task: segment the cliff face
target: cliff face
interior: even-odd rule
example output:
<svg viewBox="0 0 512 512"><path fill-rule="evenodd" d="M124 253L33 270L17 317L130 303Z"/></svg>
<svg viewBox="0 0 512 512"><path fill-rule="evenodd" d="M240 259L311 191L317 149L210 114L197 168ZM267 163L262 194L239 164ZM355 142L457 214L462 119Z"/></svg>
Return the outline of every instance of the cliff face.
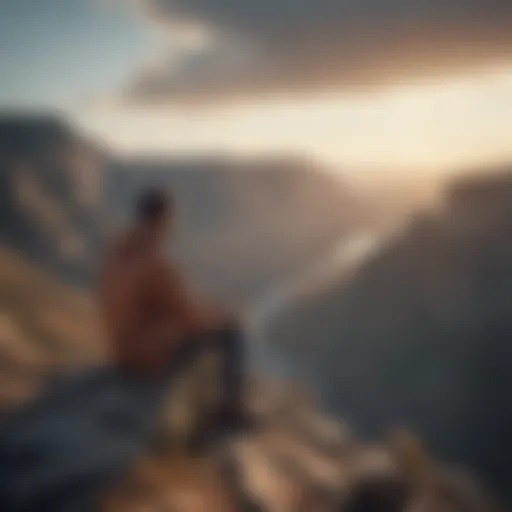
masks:
<svg viewBox="0 0 512 512"><path fill-rule="evenodd" d="M77 133L60 118L48 116L1 115L0 120L0 239L4 245L19 249L29 256L32 260L58 275L77 283L84 284L90 282L102 236L101 221L104 199L103 165L104 155L100 149Z"/></svg>
<svg viewBox="0 0 512 512"><path fill-rule="evenodd" d="M406 229L387 241L351 275L313 296L301 298L270 321L267 334L273 342L287 349L288 353L316 365L326 377L330 406L371 434L398 420L414 427L437 452L449 458L467 463L504 491L510 490L512 447L507 431L512 421L507 395L512 383L510 372L512 324L511 306L512 290L512 173L505 171L458 180L449 187L443 207L437 211L416 216Z"/></svg>

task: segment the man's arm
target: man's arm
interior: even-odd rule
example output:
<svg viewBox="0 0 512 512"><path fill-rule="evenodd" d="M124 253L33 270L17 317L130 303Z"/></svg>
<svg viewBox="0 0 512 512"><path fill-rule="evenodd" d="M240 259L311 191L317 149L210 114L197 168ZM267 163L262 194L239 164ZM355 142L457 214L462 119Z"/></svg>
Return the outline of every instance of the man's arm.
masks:
<svg viewBox="0 0 512 512"><path fill-rule="evenodd" d="M158 262L155 267L155 276L156 284L159 288L166 308L169 312L169 316L174 319L178 320L185 332L192 334L220 327L232 322L232 318L226 313L211 305L206 304L193 295L190 289L187 285L183 276L177 268L170 264L165 262Z"/></svg>

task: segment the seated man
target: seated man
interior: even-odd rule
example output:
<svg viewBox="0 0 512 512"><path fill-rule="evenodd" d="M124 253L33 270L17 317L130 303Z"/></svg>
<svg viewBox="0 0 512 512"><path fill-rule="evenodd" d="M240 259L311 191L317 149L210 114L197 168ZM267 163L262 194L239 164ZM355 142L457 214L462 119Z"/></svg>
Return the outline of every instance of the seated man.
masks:
<svg viewBox="0 0 512 512"><path fill-rule="evenodd" d="M152 378L173 373L179 370L191 360L205 344L214 344L222 352L224 403L219 413L220 425L229 428L238 428L245 424L241 403L243 379L242 345L236 321L217 308L202 303L192 296L186 286L178 269L169 259L165 250L168 230L172 230L175 219L174 203L172 198L158 190L150 190L142 195L137 205L135 225L115 242L107 255L100 282L100 306L107 337L110 343L116 364L124 371L143 378Z"/></svg>

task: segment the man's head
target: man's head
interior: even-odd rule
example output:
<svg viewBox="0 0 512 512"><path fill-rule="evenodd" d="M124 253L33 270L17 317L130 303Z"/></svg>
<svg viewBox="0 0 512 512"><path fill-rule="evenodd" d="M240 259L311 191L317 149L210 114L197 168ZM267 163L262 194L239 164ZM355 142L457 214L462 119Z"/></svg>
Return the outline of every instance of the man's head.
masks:
<svg viewBox="0 0 512 512"><path fill-rule="evenodd" d="M136 214L137 220L142 226L162 235L166 232L174 218L175 212L175 208L174 199L170 193L160 188L151 188L143 192L139 197L136 207Z"/></svg>

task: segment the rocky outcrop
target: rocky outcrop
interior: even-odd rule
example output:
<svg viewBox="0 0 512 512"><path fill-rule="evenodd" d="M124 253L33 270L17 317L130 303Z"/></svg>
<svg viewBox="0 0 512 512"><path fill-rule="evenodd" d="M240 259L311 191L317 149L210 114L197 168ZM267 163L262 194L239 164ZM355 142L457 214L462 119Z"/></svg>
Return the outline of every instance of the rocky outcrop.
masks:
<svg viewBox="0 0 512 512"><path fill-rule="evenodd" d="M19 321L23 329L11 329L11 343L3 337L0 377L2 381L2 407L0 411L0 475L4 484L0 490L1 510L104 511L168 510L203 511L289 511L360 512L369 511L409 512L418 510L456 512L495 512L493 499L462 471L433 462L416 440L403 431L377 443L369 443L350 432L345 424L321 411L316 398L302 382L276 380L255 367L245 401L262 428L249 434L219 440L203 458L191 458L181 449L189 434L202 422L203 414L213 404L217 367L210 355L199 359L173 385L154 388L123 380L109 367L75 370L72 366L98 364L103 360L94 343L82 344L80 333L93 340L93 314L85 294L61 285L21 259L15 252L2 255L2 282L0 298L5 316ZM78 329L73 337L62 323L40 324L37 306L45 296L45 307L57 312L64 307ZM63 366L69 369L49 388L42 385Z"/></svg>

